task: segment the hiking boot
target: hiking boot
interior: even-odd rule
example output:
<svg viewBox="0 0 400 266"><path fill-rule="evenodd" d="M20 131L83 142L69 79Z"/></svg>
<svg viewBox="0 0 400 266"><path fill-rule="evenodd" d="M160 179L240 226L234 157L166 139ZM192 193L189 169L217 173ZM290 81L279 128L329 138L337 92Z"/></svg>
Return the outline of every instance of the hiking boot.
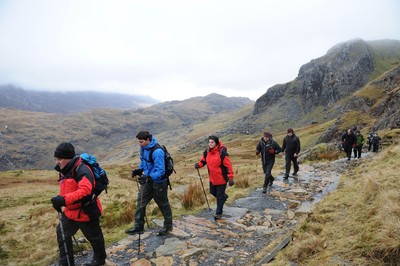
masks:
<svg viewBox="0 0 400 266"><path fill-rule="evenodd" d="M104 259L100 261L100 260L93 259L88 263L82 264L85 266L98 266L105 265L105 259Z"/></svg>
<svg viewBox="0 0 400 266"><path fill-rule="evenodd" d="M265 194L267 191L267 187L263 187L262 193Z"/></svg>
<svg viewBox="0 0 400 266"><path fill-rule="evenodd" d="M297 172L293 172L292 174L293 176L297 176Z"/></svg>
<svg viewBox="0 0 400 266"><path fill-rule="evenodd" d="M144 233L144 230L139 228L138 228L133 227L125 231L126 234L131 235L140 234Z"/></svg>
<svg viewBox="0 0 400 266"><path fill-rule="evenodd" d="M172 227L168 228L163 227L158 233L157 235L160 236L164 236L168 234L168 232L172 231Z"/></svg>
<svg viewBox="0 0 400 266"><path fill-rule="evenodd" d="M271 180L269 182L269 186L273 186L272 185L275 179L272 175L271 177Z"/></svg>
<svg viewBox="0 0 400 266"><path fill-rule="evenodd" d="M285 176L282 178L287 179L290 177L285 175Z"/></svg>
<svg viewBox="0 0 400 266"><path fill-rule="evenodd" d="M222 214L216 214L214 217L215 220L220 220L222 218Z"/></svg>

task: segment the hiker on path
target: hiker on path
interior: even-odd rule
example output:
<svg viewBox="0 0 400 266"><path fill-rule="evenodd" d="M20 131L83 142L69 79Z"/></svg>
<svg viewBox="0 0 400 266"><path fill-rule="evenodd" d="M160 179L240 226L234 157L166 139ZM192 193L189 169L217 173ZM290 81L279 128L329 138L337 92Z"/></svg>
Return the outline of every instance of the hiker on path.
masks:
<svg viewBox="0 0 400 266"><path fill-rule="evenodd" d="M292 128L288 128L287 132L287 136L283 139L282 150L282 151L285 156L285 162L286 162L285 166L286 170L284 178L288 179L290 173L291 163L292 161L293 163L294 171L292 176L296 176L299 169L298 163L297 159L300 152L300 142L299 138L295 135L294 131Z"/></svg>
<svg viewBox="0 0 400 266"><path fill-rule="evenodd" d="M352 130L353 129L348 129L342 136L341 140L342 142L343 148L346 153L348 160L349 162L351 158L351 153L353 148L355 148L357 139L355 135Z"/></svg>
<svg viewBox="0 0 400 266"><path fill-rule="evenodd" d="M374 136L373 132L370 132L368 135L367 139L368 147L368 151L371 151L372 144L373 140L373 136Z"/></svg>
<svg viewBox="0 0 400 266"><path fill-rule="evenodd" d="M362 149L363 145L365 142L364 136L361 134L359 130L357 130L356 133L356 144L353 150L354 152L354 158L361 158Z"/></svg>
<svg viewBox="0 0 400 266"><path fill-rule="evenodd" d="M135 223L133 227L125 231L125 233L130 235L141 234L144 230L146 208L149 202L154 198L154 200L158 206L164 218L163 228L158 233L159 236L163 236L173 229L172 212L168 197L168 178L165 177L165 170L164 151L160 148L153 149L158 143L155 137L151 135L148 131L140 131L136 136L137 139L140 146L140 164L138 168L132 171L132 177L139 176L138 180L140 187L137 197L137 204L135 214Z"/></svg>
<svg viewBox="0 0 400 266"><path fill-rule="evenodd" d="M74 265L72 236L80 229L93 248L93 257L90 263L84 264L88 266L101 265L105 264L106 255L104 238L99 221L102 211L102 206L98 197L92 200L92 193L94 186L95 179L91 170L87 165L83 163L79 155L75 155L75 150L73 145L68 142L63 142L57 146L54 155L56 162L55 170L59 172L60 194L51 198L52 205L60 214L60 224L58 224L56 230L60 256L59 261L59 265ZM64 212L62 212L62 207L64 207Z"/></svg>
<svg viewBox="0 0 400 266"><path fill-rule="evenodd" d="M275 161L275 155L280 153L282 150L278 143L272 139L272 134L266 130L256 147L256 154L257 156L261 154L261 159L263 170L265 175L263 187L263 193L266 193L268 186L272 186L273 182L276 179L272 175L272 169L274 165Z"/></svg>
<svg viewBox="0 0 400 266"><path fill-rule="evenodd" d="M228 198L228 195L225 193L227 185L232 186L234 185L234 174L231 162L226 150L222 144L217 136L208 136L208 148L204 152L199 162L195 163L194 167L197 169L201 168L207 165L209 176L210 193L217 199L217 204L216 213L214 217L216 220L221 219L223 211L224 204Z"/></svg>
<svg viewBox="0 0 400 266"><path fill-rule="evenodd" d="M379 150L380 145L381 141L381 139L378 135L378 133L374 133L372 140L372 144L373 152L378 152Z"/></svg>

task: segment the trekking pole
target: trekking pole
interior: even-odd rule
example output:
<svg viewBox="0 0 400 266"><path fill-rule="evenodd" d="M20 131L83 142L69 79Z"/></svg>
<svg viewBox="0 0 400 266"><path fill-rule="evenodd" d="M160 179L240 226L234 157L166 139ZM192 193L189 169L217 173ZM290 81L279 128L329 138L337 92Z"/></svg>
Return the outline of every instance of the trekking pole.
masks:
<svg viewBox="0 0 400 266"><path fill-rule="evenodd" d="M206 194L202 180L198 167L197 169L199 177L202 187L205 197L209 210L211 210L208 200Z"/></svg>
<svg viewBox="0 0 400 266"><path fill-rule="evenodd" d="M71 266L71 264L69 256L67 247L66 240L63 228L62 220L62 216L61 212L58 212L58 213L60 228L61 233L64 246L65 254L66 252L67 262L68 266Z"/></svg>
<svg viewBox="0 0 400 266"><path fill-rule="evenodd" d="M137 178L136 179L136 185L137 183L138 192L140 192L141 194L141 199L142 201L142 192L141 192ZM145 216L144 217L148 228L149 228L149 224L146 213L145 212Z"/></svg>
<svg viewBox="0 0 400 266"><path fill-rule="evenodd" d="M139 231L138 242L138 257L140 253L141 235L141 231ZM142 207L143 197L143 189L140 188L140 208ZM145 216L146 218L146 215Z"/></svg>

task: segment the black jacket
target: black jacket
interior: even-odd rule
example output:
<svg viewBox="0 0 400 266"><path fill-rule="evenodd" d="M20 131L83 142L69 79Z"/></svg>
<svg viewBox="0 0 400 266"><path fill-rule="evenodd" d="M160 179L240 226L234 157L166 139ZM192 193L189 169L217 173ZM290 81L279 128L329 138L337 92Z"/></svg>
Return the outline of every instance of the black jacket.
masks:
<svg viewBox="0 0 400 266"><path fill-rule="evenodd" d="M261 153L262 156L261 157L262 163L264 164L268 161L274 161L275 159L275 155L280 153L282 150L278 143L272 139L266 142L265 143L264 138L261 138L259 142L256 147L256 152L257 154ZM269 152L271 149L275 151L272 153Z"/></svg>
<svg viewBox="0 0 400 266"><path fill-rule="evenodd" d="M286 135L284 139L283 140L282 151L291 154L295 154L295 153L299 154L300 152L300 141L298 137L294 134L291 136Z"/></svg>

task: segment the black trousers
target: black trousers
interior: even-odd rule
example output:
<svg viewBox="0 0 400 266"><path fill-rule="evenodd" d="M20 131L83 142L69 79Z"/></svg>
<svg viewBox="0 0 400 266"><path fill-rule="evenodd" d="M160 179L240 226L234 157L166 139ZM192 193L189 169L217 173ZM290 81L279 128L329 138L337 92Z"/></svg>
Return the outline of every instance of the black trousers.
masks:
<svg viewBox="0 0 400 266"><path fill-rule="evenodd" d="M290 174L291 163L293 162L294 169L294 172L298 173L297 172L299 171L298 160L297 162L297 157L294 156L294 153L286 152L285 155L285 160L286 164L285 165L286 171L285 175L287 178Z"/></svg>
<svg viewBox="0 0 400 266"><path fill-rule="evenodd" d="M68 265L67 255L69 259L70 265L74 265L73 246L72 240L72 236L80 229L93 248L93 258L99 261L103 261L106 257L105 244L104 237L99 223L99 219L87 222L79 222L72 220L68 219L63 212L61 220L63 227L67 251L66 253L60 225L59 223L56 228L59 251L60 256L59 263L61 265Z"/></svg>
<svg viewBox="0 0 400 266"><path fill-rule="evenodd" d="M158 206L164 218L164 228L173 228L172 217L172 212L169 201L168 196L168 181L161 183L155 183L151 182L140 186L140 190L137 197L137 206L135 214L135 228L143 230L145 221L144 219L147 205L154 197L154 200Z"/></svg>
<svg viewBox="0 0 400 266"><path fill-rule="evenodd" d="M263 164L263 171L265 175L264 182L263 188L264 187L266 188L270 183L271 185L274 179L271 172L275 162L275 160L268 160L264 163Z"/></svg>
<svg viewBox="0 0 400 266"><path fill-rule="evenodd" d="M361 158L362 146L357 146L353 149L354 155L354 157L357 158Z"/></svg>
<svg viewBox="0 0 400 266"><path fill-rule="evenodd" d="M227 185L228 184L220 185L212 185L211 181L209 184L210 186L210 193L217 199L217 203L216 214L218 215L223 213L223 208L224 204L228 197L227 193L226 195L225 193Z"/></svg>

